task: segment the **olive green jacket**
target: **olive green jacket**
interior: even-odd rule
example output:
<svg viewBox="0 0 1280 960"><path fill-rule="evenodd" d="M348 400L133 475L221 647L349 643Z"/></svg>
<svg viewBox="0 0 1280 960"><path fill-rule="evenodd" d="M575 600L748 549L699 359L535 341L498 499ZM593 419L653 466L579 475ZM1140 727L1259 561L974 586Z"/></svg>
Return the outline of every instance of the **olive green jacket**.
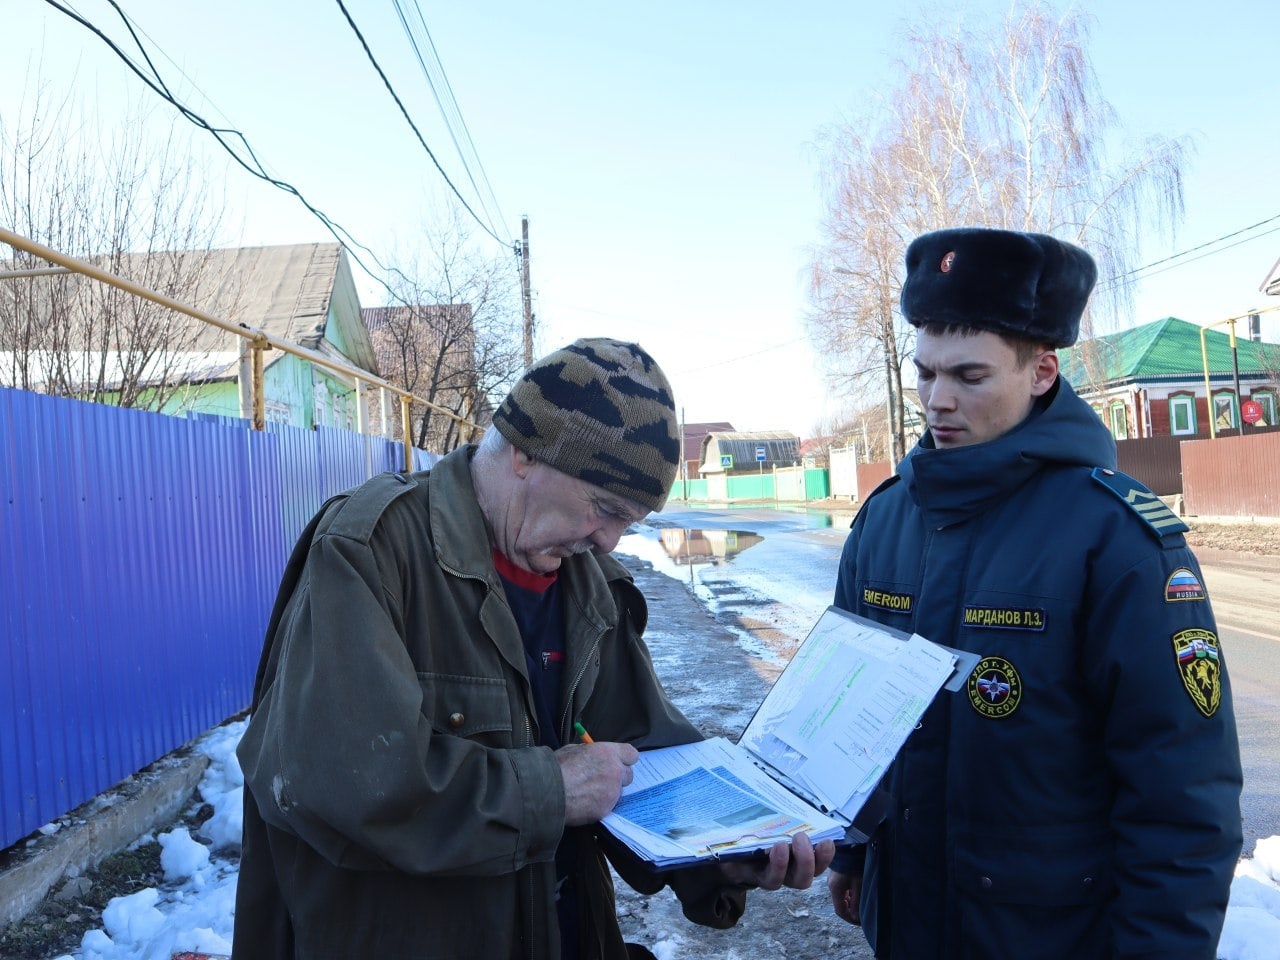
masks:
<svg viewBox="0 0 1280 960"><path fill-rule="evenodd" d="M255 686L253 715L237 752L245 777L244 842L237 897L234 949L235 960L258 958L449 958L559 960L553 859L564 828L565 797L557 760L540 742L520 634L506 601L470 478L470 449L460 449L426 472L406 477L386 473L327 503L301 537L286 570L273 611ZM642 639L648 608L624 567L611 557L586 554L566 559L561 567L567 660L558 720L560 742L570 742L572 722L581 721L598 739L633 742L639 748L691 741L700 736L666 697ZM626 956L614 916L612 884L595 830L578 827L576 883L583 914L582 960L613 960ZM629 884L648 894L671 882L691 920L715 926L731 926L743 911L743 890L724 886L713 868L655 876L610 846L610 857Z"/></svg>

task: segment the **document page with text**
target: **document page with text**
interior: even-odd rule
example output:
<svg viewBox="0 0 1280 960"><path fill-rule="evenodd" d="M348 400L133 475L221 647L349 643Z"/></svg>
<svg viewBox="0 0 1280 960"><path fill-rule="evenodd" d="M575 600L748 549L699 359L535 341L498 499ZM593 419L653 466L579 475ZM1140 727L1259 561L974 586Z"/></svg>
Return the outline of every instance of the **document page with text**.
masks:
<svg viewBox="0 0 1280 960"><path fill-rule="evenodd" d="M952 652L917 635L902 639L873 623L829 607L812 629L744 731L740 743L777 772L784 780L824 808L851 821L953 670L956 662Z"/></svg>
<svg viewBox="0 0 1280 960"><path fill-rule="evenodd" d="M916 635L907 636L830 606L811 630L752 718L737 745L723 738L641 752L633 780L602 824L644 859L663 867L764 849L803 830L815 841L858 834L854 819L865 804L870 817L877 816L878 803L869 803L885 770L956 667L956 653Z"/></svg>

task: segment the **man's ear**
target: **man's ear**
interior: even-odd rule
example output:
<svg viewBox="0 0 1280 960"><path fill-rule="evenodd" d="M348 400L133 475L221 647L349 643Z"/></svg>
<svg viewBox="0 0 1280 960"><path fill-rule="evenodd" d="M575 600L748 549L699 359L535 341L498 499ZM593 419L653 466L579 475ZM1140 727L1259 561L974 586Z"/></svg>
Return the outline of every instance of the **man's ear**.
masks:
<svg viewBox="0 0 1280 960"><path fill-rule="evenodd" d="M512 468L515 475L522 480L527 478L528 473L536 462L531 456L513 445L511 448L512 454Z"/></svg>
<svg viewBox="0 0 1280 960"><path fill-rule="evenodd" d="M1048 350L1037 357L1033 363L1033 378L1031 390L1031 396L1036 397L1043 396L1053 385L1056 381L1059 373L1059 358L1055 350Z"/></svg>

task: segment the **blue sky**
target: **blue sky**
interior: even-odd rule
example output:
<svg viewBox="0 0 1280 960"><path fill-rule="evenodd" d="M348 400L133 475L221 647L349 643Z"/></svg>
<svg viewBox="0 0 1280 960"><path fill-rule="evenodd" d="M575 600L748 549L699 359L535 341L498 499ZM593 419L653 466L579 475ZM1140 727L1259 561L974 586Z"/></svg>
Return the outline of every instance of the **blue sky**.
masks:
<svg viewBox="0 0 1280 960"><path fill-rule="evenodd" d="M905 22L929 11L1001 14L1002 3L838 2L659 2L619 5L563 0L540 4L492 0L430 4L420 7L504 218L496 232L511 241L528 214L540 349L551 349L581 335L608 335L641 341L668 371L687 420L730 420L740 429L788 429L807 437L820 417L834 408L802 330L806 250L819 239L819 130L851 114L892 77ZM442 180L371 68L337 4L314 0L118 0L163 55L156 63L193 108L242 131L269 168L386 260L405 260L443 189ZM1150 263L1280 215L1276 191L1280 135L1270 114L1277 90L1271 15L1260 1L1222 0L1211 5L1177 0L1159 5L1118 2L1083 4L1095 21L1090 51L1103 93L1118 113L1125 137L1192 135L1196 142L1186 189L1187 216L1175 239L1149 237L1139 262ZM155 106L151 123L166 126L170 116L97 38L40 0L8 0L0 49L0 110L10 119L29 77L38 73L54 91L75 90L108 125L126 99ZM1134 323L1172 315L1206 324L1266 303L1256 289L1280 252L1280 219L1241 245L1151 276L1138 285ZM432 149L472 205L479 207L389 0L348 0L348 7ZM226 242L252 244L327 241L329 233L295 201L206 151L211 170L227 176ZM75 0L80 14L122 39L118 16L105 0ZM377 286L362 283L364 305L377 304Z"/></svg>

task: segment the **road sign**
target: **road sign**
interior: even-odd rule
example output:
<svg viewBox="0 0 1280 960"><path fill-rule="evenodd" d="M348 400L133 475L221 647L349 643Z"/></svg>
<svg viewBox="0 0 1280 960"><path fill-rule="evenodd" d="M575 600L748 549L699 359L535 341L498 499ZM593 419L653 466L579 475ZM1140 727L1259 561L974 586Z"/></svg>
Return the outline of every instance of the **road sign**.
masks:
<svg viewBox="0 0 1280 960"><path fill-rule="evenodd" d="M1241 417L1244 422L1251 424L1257 423L1263 416L1264 411L1262 405L1258 402L1253 400L1249 400L1242 403L1240 407Z"/></svg>
<svg viewBox="0 0 1280 960"><path fill-rule="evenodd" d="M731 469L733 466L733 458L731 454L722 454L720 457L720 466L724 469Z"/></svg>
<svg viewBox="0 0 1280 960"><path fill-rule="evenodd" d="M766 448L763 446L757 446L755 449L755 461L762 462L766 460Z"/></svg>

